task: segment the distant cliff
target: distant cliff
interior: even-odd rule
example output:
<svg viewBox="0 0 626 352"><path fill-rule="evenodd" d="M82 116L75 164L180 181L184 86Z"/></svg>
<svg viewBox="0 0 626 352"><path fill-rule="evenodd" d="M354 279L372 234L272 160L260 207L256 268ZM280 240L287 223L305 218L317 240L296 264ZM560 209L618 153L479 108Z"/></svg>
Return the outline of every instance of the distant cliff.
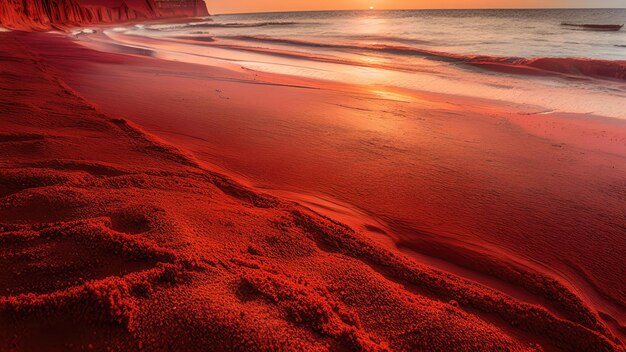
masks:
<svg viewBox="0 0 626 352"><path fill-rule="evenodd" d="M37 31L55 29L64 29L75 26L143 20L161 18L204 16L209 15L204 0L0 0L0 27L18 30Z"/></svg>

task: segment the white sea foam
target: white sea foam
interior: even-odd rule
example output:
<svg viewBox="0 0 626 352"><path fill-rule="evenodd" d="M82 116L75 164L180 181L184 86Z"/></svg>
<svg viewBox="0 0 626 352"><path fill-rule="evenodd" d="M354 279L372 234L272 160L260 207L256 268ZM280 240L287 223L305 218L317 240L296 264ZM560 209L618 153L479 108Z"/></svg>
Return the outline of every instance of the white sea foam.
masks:
<svg viewBox="0 0 626 352"><path fill-rule="evenodd" d="M76 36L88 34L92 34L96 33L96 30L87 28L82 28L72 31L72 33L75 37Z"/></svg>

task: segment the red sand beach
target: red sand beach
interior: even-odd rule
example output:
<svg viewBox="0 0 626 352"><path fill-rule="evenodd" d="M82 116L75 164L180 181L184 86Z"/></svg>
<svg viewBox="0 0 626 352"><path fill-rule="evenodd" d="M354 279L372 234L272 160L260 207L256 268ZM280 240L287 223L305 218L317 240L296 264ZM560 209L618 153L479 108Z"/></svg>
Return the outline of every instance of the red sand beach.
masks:
<svg viewBox="0 0 626 352"><path fill-rule="evenodd" d="M422 92L334 83L244 70L235 66L215 67L93 50L62 34L30 34L0 32L0 327L0 350L152 350L522 350L623 351L626 332L626 162L626 122L583 114L544 114L535 107Z"/></svg>

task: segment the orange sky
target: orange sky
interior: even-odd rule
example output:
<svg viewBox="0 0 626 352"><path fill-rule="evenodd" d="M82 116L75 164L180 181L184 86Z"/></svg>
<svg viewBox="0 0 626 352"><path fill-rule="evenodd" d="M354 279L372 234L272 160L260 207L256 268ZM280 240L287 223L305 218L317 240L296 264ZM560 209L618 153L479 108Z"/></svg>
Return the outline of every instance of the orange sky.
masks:
<svg viewBox="0 0 626 352"><path fill-rule="evenodd" d="M442 0L205 0L211 13L261 12L266 11L293 11L316 10L351 9L365 9L372 5L379 9L406 9L429 8L510 8L533 7L580 7L584 8L593 7L626 7L626 0L450 0L446 1Z"/></svg>

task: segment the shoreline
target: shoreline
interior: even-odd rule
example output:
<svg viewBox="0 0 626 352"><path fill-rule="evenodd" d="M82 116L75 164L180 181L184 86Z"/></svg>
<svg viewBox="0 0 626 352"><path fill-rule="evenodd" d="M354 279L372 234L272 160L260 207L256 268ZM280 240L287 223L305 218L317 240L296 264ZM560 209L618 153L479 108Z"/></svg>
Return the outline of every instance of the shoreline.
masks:
<svg viewBox="0 0 626 352"><path fill-rule="evenodd" d="M248 121L245 116L249 116L250 112L246 115L245 111L251 107L245 104L238 111L228 114L228 110L219 110L225 108L232 109L234 103L228 101L237 99L240 104L247 97L256 96L260 96L267 100L267 105L276 104L282 109L287 108L277 103L277 98L272 98L272 94L281 93L280 99L286 99L287 97L304 104L311 104L313 101L313 106L317 106L320 98L325 105L333 106L331 111L352 118L357 118L361 121L368 121L362 119L362 114L366 114L381 108L381 105L376 104L383 104L384 108L388 108L397 113L401 112L405 114L404 118L411 113L404 112L399 106L403 106L402 102L395 99L388 99L390 96L393 97L394 92L382 92L388 95L386 96L383 94L378 97L382 99L378 101L372 98L377 97L371 91L364 95L363 88L359 88L347 85L340 88L329 88L326 83L313 83L314 86L318 85L317 89L311 90L305 90L293 86L306 86L314 80L306 80L290 77L283 77L276 75L268 74L264 74L256 72L248 72L235 74L231 71L214 68L208 69L205 67L181 63L170 62L166 62L156 59L150 59L134 57L130 57L116 54L98 53L90 49L86 49L78 46L67 39L60 38L52 39L44 34L38 35L25 35L19 34L11 37L15 42L19 42L37 55L40 55L41 58L36 59L43 63L44 70L50 69L50 72L54 72L54 75L59 75L66 84L81 97L87 101L97 106L98 111L102 111L105 116L119 116L125 118L129 118L133 123L137 123L149 133L155 133L159 135L175 145L180 145L182 149L191 152L194 156L202 162L206 162L210 164L216 163L216 158L222 158L222 160L232 160L237 161L241 156L242 151L245 155L249 150L253 150L259 146L263 146L263 143L259 144L253 148L244 144L245 140L241 140L241 147L244 147L238 154L236 149L237 145L231 145L232 149L230 151L226 149L222 150L213 150L207 147L214 143L221 144L220 140L232 139L234 136L236 141L242 135L233 134L233 131L227 128L225 136L213 135L211 136L219 138L214 142L209 143L210 139L193 135L188 132L198 128L190 120L188 124L189 131L177 131L178 135L163 131L158 132L159 128L164 129L162 125L169 117L176 116L180 118L192 116L194 114L186 114L184 110L177 113L171 113L167 110L181 108L184 103L185 109L193 110L198 114L204 111L203 108L204 104L212 104L213 108L220 114L226 114L231 118L237 118L244 122ZM531 281L514 281L518 280L508 276L507 269L513 273L517 272L518 274L521 272L519 267L506 267L512 263L505 259L506 255L500 256L496 254L492 256L480 251L474 252L469 250L471 246L462 249L459 253L463 253L471 258L476 254L483 255L483 260L488 260L482 263L489 263L488 269L496 272L489 273L491 278L496 277L504 282L508 281L518 288L520 287L534 291L530 294L540 297L557 300L556 307L548 307L549 310L555 309L556 314L560 315L562 314L569 315L567 319L579 319L587 324L595 324L589 323L589 319L593 320L594 314L590 312L585 312L584 306L590 302L579 301L567 295L577 290L576 287L566 284L563 287L558 281L552 282L548 279L553 273L549 273L544 277L540 271L534 272L531 270L524 273L524 275L529 275L529 278L539 278L542 280L547 280L548 285L528 286ZM480 117L478 111L483 115L495 115L497 116L503 112L503 107L495 106L489 102L485 102L473 101L473 107L475 111L463 109L463 116L470 116L477 119L476 121L466 121L458 117L458 108L453 108L453 104L449 104L448 102L435 99L433 95L422 95L418 97L410 97L425 109L421 112L426 112L430 111L430 118L435 118L439 124L442 118L451 119L457 128L466 128L472 131L474 123L479 123L481 127L487 128L492 132L494 137L501 138L494 126L498 126L501 123L512 122L516 127L511 130L507 127L507 136L518 136L519 133L517 128L524 128L528 131L533 131L541 136L543 133L537 130L542 129L536 125L525 125L519 122L520 115L515 119L515 114L507 115L507 118L497 117ZM428 252L437 253L440 258L455 252L449 252L445 254L446 249L442 252L440 247L439 253L436 249L439 245L448 245L451 243L439 242L435 241L431 242L427 241L419 244L409 237L409 234L422 231L410 224L404 224L399 222L391 226L388 224L394 223L387 220L391 219L395 221L399 220L383 212L379 213L375 211L371 213L380 215L384 224L392 228L391 234L386 234L392 236L400 236L403 242L409 241L409 247L418 245L431 246ZM604 169L606 163L617 160L623 160L624 156L623 154L612 155L592 150L586 150L589 148L595 148L599 144L604 147L606 144L605 139L598 142L588 142L582 143L578 142L578 146L572 147L568 145L557 147L561 149L565 148L568 152L567 157L571 157L583 150L591 157L584 157L590 159L584 159L584 165L601 165ZM240 172L246 170L240 166L238 171L238 167L234 167L235 172L255 180L260 180L268 184L262 183L261 185L271 186L281 183L276 183L276 178L272 179L272 174L263 174L248 168L246 172ZM582 123L576 122L570 123L570 130L574 132L563 132L556 138L561 138L564 140L569 141L573 139L576 133L582 131L590 131L590 126L594 127L599 121L585 122ZM175 104L173 101L169 101L163 96L159 96L159 88L155 86L152 91L146 82L153 78L155 81L166 82L171 90L170 94L179 99L184 96L184 99ZM257 132L269 139L286 135L290 132L298 132L297 126L290 125L283 119L276 120L283 124L284 130L277 134L269 134L268 131L261 129L266 124L255 125ZM292 191L296 191L298 195L306 198L311 194L303 193L307 188L302 186L304 181L298 181L299 176L294 178L285 178L283 185L287 185L292 184ZM262 115L266 115L271 119L276 117L285 115L289 117L300 116L292 111L283 111L280 116L274 113L271 106L262 105L262 108L257 111ZM136 97L132 97L133 99L127 100L123 97L128 97L131 91L141 89L143 95L147 96L150 101L159 101L160 105L155 107L150 105L143 101L137 101ZM334 102L339 95L343 99L349 95L351 103L358 103L354 106L341 106L329 104ZM539 151L545 150L545 142L541 141L535 141L533 136L527 144L533 146ZM384 157L387 149L395 152L401 152L400 149L393 151L395 146L391 144L387 146L383 143L381 149L378 145L376 150ZM117 67L110 71L117 75L116 77L106 77L99 73L109 71L101 69L106 65ZM71 56L75 55L84 59L84 54L90 59L94 61L89 60L81 65L76 65ZM542 122L549 123L554 119L564 119L559 122L563 125L567 121L565 117L559 117L557 114L557 117L550 116ZM373 226L369 229L374 233L381 234L381 230L385 234L385 229L372 224L367 224ZM215 96L210 98L208 102L202 103L200 98L206 98L208 89L212 89ZM254 286L257 279L254 275L246 279L247 283ZM378 129L382 131L387 131L391 127L385 126L372 125L374 129ZM305 126L320 128L325 125L313 125L310 119ZM461 132L461 141L464 145L468 144L462 139L473 134L465 132L466 137ZM626 134L624 126L622 124L620 131L625 134L617 136L623 139ZM351 197L343 196L347 199L341 199L340 202L347 204L352 204L348 201ZM329 333L322 328L322 333L331 336L331 341L333 338L332 329ZM250 254L255 257L255 253L259 253L258 249L253 248ZM272 154L270 145L265 144L268 149L264 153ZM437 124L425 126L436 131ZM511 331L516 330L509 327L503 330L514 335ZM249 159L239 159L245 164L251 163ZM211 151L211 155L203 154L199 152L208 150ZM243 192L244 197L248 197L245 191L239 191L233 194L241 194ZM314 162L320 159L310 158L303 160ZM481 304L475 302L470 305L476 307L481 307ZM480 319L472 323L479 325L483 323ZM602 329L602 324L599 319L597 329ZM561 324L561 322L557 322L550 320L553 318L546 318L554 324ZM332 122L332 118L322 122L326 124ZM303 141L311 142L313 139L306 137ZM233 166L242 165L235 162L227 165ZM625 170L619 169L615 175L619 175ZM429 235L442 235L447 231L440 233L432 233ZM9 140L10 143L19 143L19 140ZM310 223L306 222L305 227L310 230ZM367 232L366 229L357 229L358 232ZM547 343L541 338L539 338L540 344ZM119 80L119 78L127 77L128 81ZM432 228L423 232L422 235L427 234ZM274 282L281 282L285 278L281 278ZM249 177L254 175L259 176L264 176L266 180L262 177ZM266 164L273 167L280 164ZM270 275L270 281L277 279ZM357 219L364 214L356 214ZM406 233L401 233L404 225ZM450 144L441 144L442 148ZM460 263L452 261L451 263L455 265ZM446 281L451 278L444 275ZM52 51L52 46L59 47ZM454 234L452 237L456 240L460 240L462 238L454 238ZM298 93L293 93L292 90L298 90ZM618 336L621 335L619 331L615 332ZM227 88L217 86L219 85L225 85ZM610 148L609 152L614 152L613 148ZM322 210L324 206L328 206L328 204L322 204ZM62 52L64 57L57 55ZM185 91L188 94L178 94ZM291 157L287 160L297 160ZM334 170L331 168L325 168L325 170ZM262 225L254 225L260 228L262 228ZM400 241L394 241L396 246ZM278 300L278 304L280 307L282 303ZM291 188L285 187L286 192ZM318 166L324 168L323 163ZM313 222L320 221L326 221L318 219ZM448 230L454 232L453 227ZM393 252L393 248L386 248ZM481 261L477 261L478 265L481 265ZM498 260L504 260L500 263L497 263ZM222 101L221 105L215 103ZM72 73L67 69L72 68ZM535 115L543 118L546 116ZM524 137L524 140L528 140L528 137ZM611 140L618 137L610 137ZM465 166L462 163L456 165ZM325 166L333 166L331 163ZM229 167L221 167L226 170ZM363 204L369 204L366 200ZM329 236L327 232L323 236ZM259 245L253 243L253 247ZM238 182L242 180L235 178ZM331 192L320 192L323 194ZM311 294L306 292L305 296ZM132 108L131 103L136 107ZM159 111L164 108L166 111ZM421 175L428 177L428 174ZM468 262L462 265L469 265ZM543 137L550 136L544 134ZM384 207L381 209L388 211ZM334 225L324 225L332 227ZM350 270L355 270L352 266ZM616 302L620 302L619 297ZM537 333L534 329L532 333ZM306 94L300 91L306 91ZM454 129L447 131L456 131ZM178 137L171 138L174 135ZM471 244L472 240L467 243ZM262 81L260 85L258 81ZM281 155L289 155L284 153ZM258 183L255 187L259 187ZM538 274L540 276L532 276ZM412 285L416 285L415 281ZM376 341L375 337L372 341ZM135 131L130 134L135 134ZM197 275L192 273L192 276ZM435 291L440 290L435 288ZM614 318L617 318L614 313ZM618 326L617 330L621 329ZM8 36L12 34L5 34ZM151 123L146 124L147 121ZM313 199L314 202L318 200ZM482 308L475 308L481 310ZM540 315L544 314L543 311ZM115 89L119 89L117 92ZM438 107L436 110L434 107ZM321 118L319 116L315 118ZM46 139L49 137L43 137ZM319 141L315 143L321 143ZM615 149L619 151L621 149ZM335 210L331 209L331 212ZM434 226L432 223L430 226ZM370 233L370 237L373 235ZM605 346L611 346L610 344ZM503 158L500 162L504 160ZM424 239L419 240L423 241Z"/></svg>
<svg viewBox="0 0 626 352"><path fill-rule="evenodd" d="M518 58L501 56L463 55L387 44L377 45L342 45L260 36L199 36L163 38L137 33L109 32L94 36L81 38L83 44L99 50L129 53L134 50L139 55L208 66L239 65L257 71L333 82L342 82L356 86L380 85L387 89L415 91L427 90L431 93L446 96L459 96L473 100L495 100L505 104L516 103L519 107L531 101L549 111L559 111L566 113L594 114L616 118L626 119L619 103L619 93L626 69L626 61L617 60L565 57L540 57ZM362 50L375 55L397 55L398 63L371 62L314 53L318 50L345 50L353 55L360 55ZM578 94L586 94L586 100L571 99ZM582 89L582 85L589 85L592 89ZM405 60L416 60L412 65Z"/></svg>

